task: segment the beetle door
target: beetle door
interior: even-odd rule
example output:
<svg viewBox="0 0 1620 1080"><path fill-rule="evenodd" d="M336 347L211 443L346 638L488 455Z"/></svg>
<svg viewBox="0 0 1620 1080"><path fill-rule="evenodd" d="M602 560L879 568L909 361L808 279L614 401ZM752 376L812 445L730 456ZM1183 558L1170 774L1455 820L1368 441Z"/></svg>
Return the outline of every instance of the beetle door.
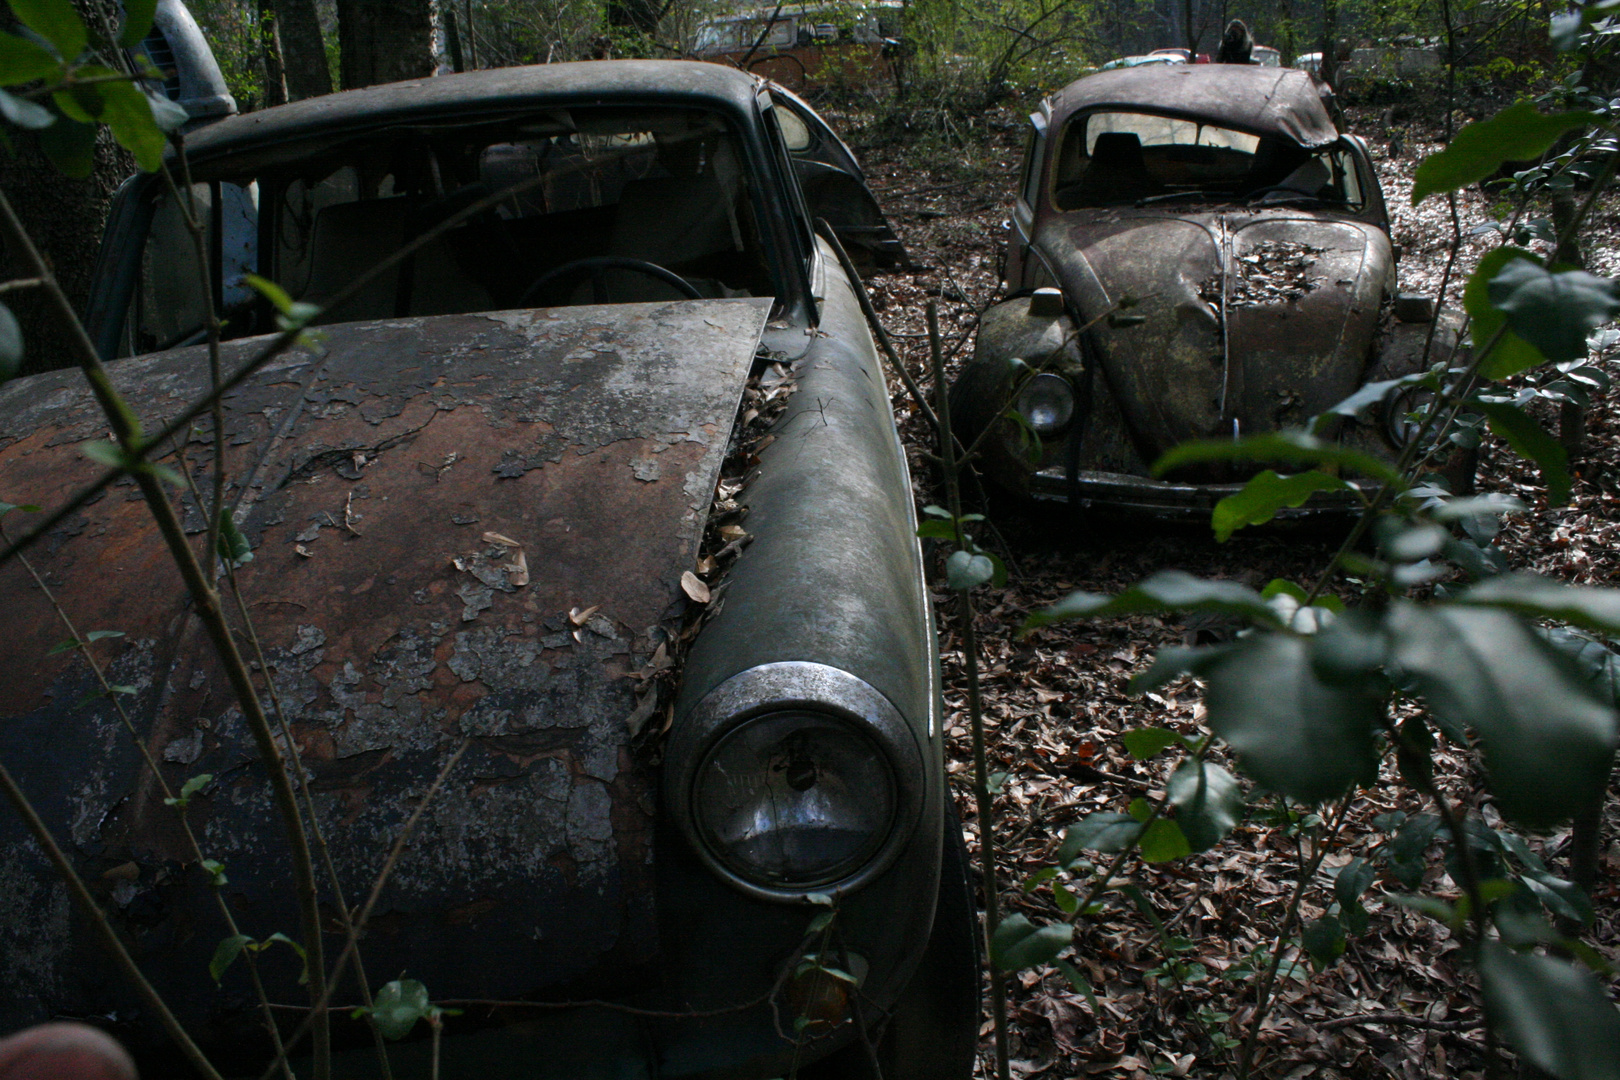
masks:
<svg viewBox="0 0 1620 1080"><path fill-rule="evenodd" d="M862 267L910 266L909 256L867 185L864 173L851 150L805 101L780 86L771 87L771 96L788 150L812 216L826 219L853 260Z"/></svg>
<svg viewBox="0 0 1620 1080"><path fill-rule="evenodd" d="M1021 176L1022 180L1014 204L1008 239L1005 274L1009 290L1014 291L1028 287L1026 279L1030 257L1030 245L1034 230L1035 209L1038 205L1041 194L1048 124L1044 105L1042 111L1030 115L1031 125Z"/></svg>

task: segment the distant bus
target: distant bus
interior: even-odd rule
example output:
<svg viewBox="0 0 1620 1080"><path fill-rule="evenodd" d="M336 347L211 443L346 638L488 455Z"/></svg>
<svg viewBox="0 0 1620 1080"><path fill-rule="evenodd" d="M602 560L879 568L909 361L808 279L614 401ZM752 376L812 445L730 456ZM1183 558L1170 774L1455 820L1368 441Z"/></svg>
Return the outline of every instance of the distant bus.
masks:
<svg viewBox="0 0 1620 1080"><path fill-rule="evenodd" d="M863 3L855 0L839 3L774 5L710 19L699 25L691 51L699 59L740 66L798 91L837 76L864 82L890 77L902 53L901 3L896 0L877 0Z"/></svg>

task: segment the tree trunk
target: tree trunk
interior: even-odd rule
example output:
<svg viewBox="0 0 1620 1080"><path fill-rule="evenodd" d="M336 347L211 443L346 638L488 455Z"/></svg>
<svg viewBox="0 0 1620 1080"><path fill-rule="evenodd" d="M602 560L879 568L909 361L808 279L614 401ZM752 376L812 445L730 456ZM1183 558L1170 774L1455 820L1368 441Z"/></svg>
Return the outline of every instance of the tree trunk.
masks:
<svg viewBox="0 0 1620 1080"><path fill-rule="evenodd" d="M0 183L76 310L84 314L110 196L125 176L135 171L131 155L117 147L104 128L97 139L94 168L89 179L66 179L42 154L32 133L11 132L12 153L0 153ZM30 374L72 366L67 337L47 309L36 290L18 290L3 298L21 323L25 352L21 373ZM116 27L121 19L114 2L103 0L99 11L92 0L75 0L75 5L91 30L92 42L99 45L108 26ZM0 244L0 280L9 280L22 275L16 258ZM114 59L103 50L102 62Z"/></svg>
<svg viewBox="0 0 1620 1080"><path fill-rule="evenodd" d="M274 10L283 53L288 99L294 101L331 93L333 88L325 45L314 0L265 0L267 6Z"/></svg>
<svg viewBox="0 0 1620 1080"><path fill-rule="evenodd" d="M428 76L434 71L433 43L434 13L432 0L338 0L341 84L347 89Z"/></svg>
<svg viewBox="0 0 1620 1080"><path fill-rule="evenodd" d="M258 9L259 22L258 27L264 70L264 101L267 106L286 104L289 100L284 57L277 14L270 0L259 0Z"/></svg>

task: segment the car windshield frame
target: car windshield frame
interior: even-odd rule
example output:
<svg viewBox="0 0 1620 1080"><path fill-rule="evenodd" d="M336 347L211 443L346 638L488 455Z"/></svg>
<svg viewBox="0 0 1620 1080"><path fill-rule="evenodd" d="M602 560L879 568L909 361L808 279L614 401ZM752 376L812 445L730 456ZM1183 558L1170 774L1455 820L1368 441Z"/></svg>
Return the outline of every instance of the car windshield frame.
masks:
<svg viewBox="0 0 1620 1080"><path fill-rule="evenodd" d="M615 116L628 126L636 117L685 116L710 137L708 148L693 146L685 156L700 158L695 168L719 172L718 157L730 157L736 210L725 224L749 262L753 278L741 291L723 281L703 294L718 297L738 295L772 296L776 315L807 303L807 269L793 266L804 254L781 221L784 212L794 212L791 198L765 190L787 181L769 148L756 145L761 133L730 109L686 100L673 103L620 101L572 106L565 102L503 111L415 118L408 122L347 129L278 142L274 147L249 142L190 164L196 189L216 194L201 201L210 252L214 306L223 315L258 307L254 319L237 318L226 330L227 338L274 329L268 308L241 282L244 270L274 280L282 277L273 254L284 208L277 203L299 176L324 171L328 176L347 168L352 174L368 151L415 142L430 149L437 143L511 145L501 134L520 130L536 139L577 134L612 141L602 119ZM109 282L92 302L97 342L105 356L129 355L194 343L205 336L199 319L166 335L142 334L138 319L144 287L153 280L148 242L170 196L165 185L143 175L121 195L123 229L109 222L108 246L123 245ZM453 182L443 160L429 149L426 156L433 176L415 181L426 202L437 204L441 221L504 189ZM440 310L403 309L356 314L353 304L324 321L443 314L592 302L580 297L545 303L504 295ZM220 225L245 203L256 203L264 210L252 235L233 244ZM453 226L453 232L481 219L523 217L510 211L526 197L519 191ZM370 199L401 198L404 184L368 177ZM330 296L307 295L307 278L289 282L292 299L322 301ZM533 177L542 191L551 179L566 179L566 162L564 168ZM647 155L653 147L644 141L640 147L627 145L623 156ZM169 253L195 264L181 244L170 240ZM164 297L147 296L144 303L165 303ZM605 232L593 238L600 244L609 243ZM654 222L661 220L649 212L639 217ZM686 215L665 214L672 223ZM621 271L621 276L642 276L636 271ZM200 296L190 305L201 312ZM169 277L191 277L184 270Z"/></svg>

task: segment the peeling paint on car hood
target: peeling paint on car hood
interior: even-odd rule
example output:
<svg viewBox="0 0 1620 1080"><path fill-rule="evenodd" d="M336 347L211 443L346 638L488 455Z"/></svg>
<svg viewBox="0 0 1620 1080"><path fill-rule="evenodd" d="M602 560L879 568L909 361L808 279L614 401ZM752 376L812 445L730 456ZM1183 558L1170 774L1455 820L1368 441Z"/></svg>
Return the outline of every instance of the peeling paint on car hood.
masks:
<svg viewBox="0 0 1620 1080"><path fill-rule="evenodd" d="M1380 314L1380 302L1392 260L1387 236L1375 226L1295 209L1184 213L1144 208L1095 211L1053 220L1036 238L1083 317L1095 318L1127 296L1141 302L1132 311L1145 317L1143 324L1117 327L1099 323L1091 332L1100 365L1144 460L1151 461L1181 441L1257 433L1299 424L1350 394L1362 382Z"/></svg>
<svg viewBox="0 0 1620 1080"><path fill-rule="evenodd" d="M274 687L305 759L349 904L362 900L402 823L463 738L471 747L422 821L380 903L364 953L371 973L423 979L435 997L508 998L565 989L605 992L657 955L652 883L653 781L628 755L626 721L638 703L633 678L681 611L680 573L692 566L742 388L769 310L769 300L727 300L461 315L330 326L315 350L282 357L226 397L227 493L255 555L239 572ZM30 558L82 631L122 631L93 647L171 787L204 772L216 779L189 812L207 857L223 862L244 934L298 933L285 846L250 735L136 491L117 484L35 547ZM77 653L44 656L69 634L15 561L0 570L0 751L132 942L154 982L189 1023L222 1021L207 961L225 930L169 808L106 697L80 704L94 683ZM72 931L63 889L8 814L0 822L1 1021L9 1023L126 1000L86 933ZM78 448L106 431L77 373L60 372L0 387L0 499L52 508L101 472ZM112 364L114 380L150 429L204 393L205 351L191 348ZM185 450L200 491L211 490L210 431L198 430ZM224 346L229 371L264 344L261 338ZM186 494L187 529L200 536L204 520ZM520 544L530 580L516 571L516 549L486 532ZM292 960L266 953L263 961L285 976ZM248 1000L230 973L223 1000ZM297 990L285 980L274 996L295 1003Z"/></svg>

